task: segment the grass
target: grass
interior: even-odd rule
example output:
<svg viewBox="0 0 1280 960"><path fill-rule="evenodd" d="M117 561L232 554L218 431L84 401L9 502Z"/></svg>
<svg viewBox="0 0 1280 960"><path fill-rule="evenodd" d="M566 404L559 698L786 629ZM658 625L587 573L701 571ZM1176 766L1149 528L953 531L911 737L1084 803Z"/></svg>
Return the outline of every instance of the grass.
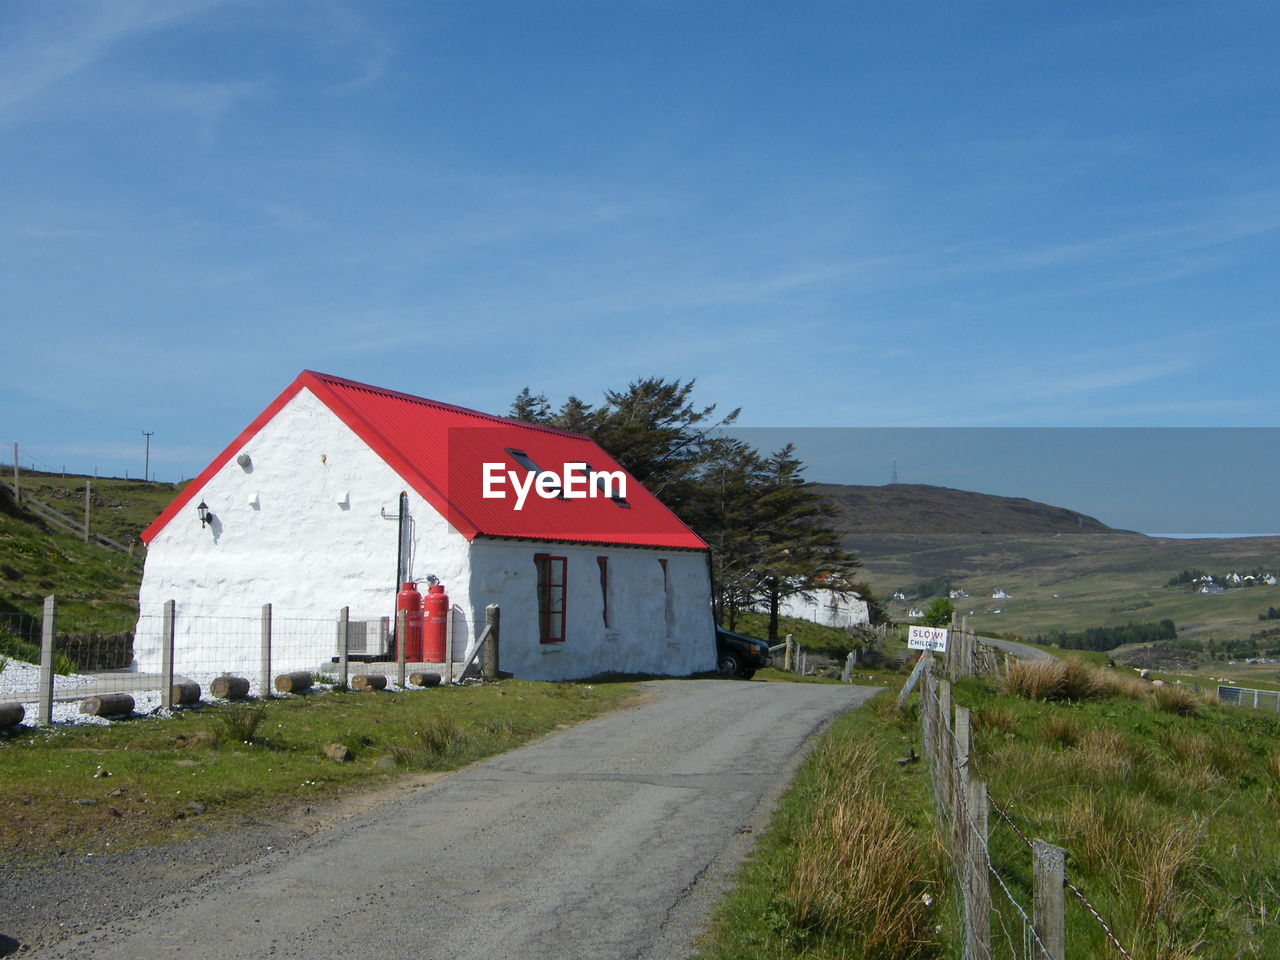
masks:
<svg viewBox="0 0 1280 960"><path fill-rule="evenodd" d="M24 729L0 741L0 854L41 856L163 842L258 815L280 816L299 805L384 779L398 770L447 771L542 736L559 725L575 723L616 707L635 694L631 683L551 684L509 680L498 683L391 694L340 693L177 711L173 719L138 719L101 726ZM355 757L342 764L323 757L322 748L328 743L344 743Z"/></svg>
<svg viewBox="0 0 1280 960"><path fill-rule="evenodd" d="M740 871L735 888L716 907L699 947L701 960L737 960L742 957L795 958L879 958L883 960L927 960L950 955L946 944L953 933L942 849L937 840L927 776L921 763L899 766L895 761L915 739L916 722L893 709L892 694L881 694L872 706L853 711L838 719L800 769L751 857Z"/></svg>
<svg viewBox="0 0 1280 960"><path fill-rule="evenodd" d="M1137 959L1196 957L1205 959L1280 956L1280 931L1266 921L1280 910L1280 816L1280 717L1217 705L1182 687L1154 685L1099 671L1091 682L1079 679L1075 697L1062 697L1061 670L1055 684L1046 682L1038 665L1034 677L1006 684L1017 695L971 679L953 685L954 700L975 712L974 761L991 794L1028 836L1046 839L1068 850L1068 875L1098 907ZM994 865L1025 905L1030 902L1030 854L1008 827L993 814L990 840ZM1073 901L1067 907L1068 942L1074 956L1109 956L1109 947L1099 926ZM1012 914L1002 909L994 928L999 945L1002 925L1017 933ZM996 957L1008 956L1007 947L999 946ZM1067 668L1083 674L1089 667Z"/></svg>
<svg viewBox="0 0 1280 960"><path fill-rule="evenodd" d="M853 643L845 629L824 626L805 620L780 616L778 625L779 641L788 634L793 635L795 642L809 651L842 658L852 649ZM768 615L749 611L738 612L734 632L768 640Z"/></svg>

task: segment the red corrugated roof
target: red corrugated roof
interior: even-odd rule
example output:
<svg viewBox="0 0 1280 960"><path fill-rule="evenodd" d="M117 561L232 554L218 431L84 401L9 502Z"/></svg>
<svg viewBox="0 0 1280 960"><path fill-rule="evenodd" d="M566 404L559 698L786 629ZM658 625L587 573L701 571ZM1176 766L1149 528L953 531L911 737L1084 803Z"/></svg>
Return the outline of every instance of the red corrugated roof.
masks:
<svg viewBox="0 0 1280 960"><path fill-rule="evenodd" d="M628 474L625 507L606 497L570 500L541 498L531 491L520 510L514 510L514 496L489 500L482 496L483 463L498 463L524 477L525 470L507 451L520 450L542 470L563 474L567 463L584 462L599 472L623 469L603 449L585 436L496 416L306 370L223 451L141 535L147 543L185 506L194 500L207 481L303 388L308 389L394 469L412 489L437 509L469 540L481 536L706 550L705 543Z"/></svg>

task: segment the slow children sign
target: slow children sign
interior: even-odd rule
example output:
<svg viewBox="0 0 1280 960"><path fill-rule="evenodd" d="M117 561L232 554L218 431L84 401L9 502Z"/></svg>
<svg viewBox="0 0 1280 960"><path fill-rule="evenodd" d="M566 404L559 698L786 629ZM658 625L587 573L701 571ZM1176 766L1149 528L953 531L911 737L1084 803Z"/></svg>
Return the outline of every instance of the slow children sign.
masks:
<svg viewBox="0 0 1280 960"><path fill-rule="evenodd" d="M909 649L945 652L947 647L948 630L944 628L938 628L919 626L910 626L908 634L908 645Z"/></svg>

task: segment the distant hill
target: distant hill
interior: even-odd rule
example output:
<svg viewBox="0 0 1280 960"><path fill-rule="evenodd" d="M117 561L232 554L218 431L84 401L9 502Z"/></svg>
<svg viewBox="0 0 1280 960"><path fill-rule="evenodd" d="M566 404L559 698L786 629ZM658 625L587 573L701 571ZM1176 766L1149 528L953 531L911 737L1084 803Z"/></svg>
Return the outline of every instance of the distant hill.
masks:
<svg viewBox="0 0 1280 960"><path fill-rule="evenodd" d="M814 484L811 489L835 503L842 511L834 524L843 538L867 534L1013 534L1120 533L1095 518L1064 508L1052 506L1027 499L997 496L929 485L900 483L880 486Z"/></svg>

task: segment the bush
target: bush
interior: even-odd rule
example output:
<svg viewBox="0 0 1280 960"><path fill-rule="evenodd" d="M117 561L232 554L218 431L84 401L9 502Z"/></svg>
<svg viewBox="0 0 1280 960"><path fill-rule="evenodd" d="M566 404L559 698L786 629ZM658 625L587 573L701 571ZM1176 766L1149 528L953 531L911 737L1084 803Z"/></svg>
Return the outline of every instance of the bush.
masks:
<svg viewBox="0 0 1280 960"><path fill-rule="evenodd" d="M216 743L220 746L240 743L249 744L254 742L257 730L265 718L266 710L262 704L225 708L214 714L216 727L215 732Z"/></svg>
<svg viewBox="0 0 1280 960"><path fill-rule="evenodd" d="M812 830L803 831L797 843L795 870L783 896L799 927L822 934L839 933L856 941L861 949L857 955L892 960L909 960L936 955L936 937L924 905L939 895L930 878L937 873L937 850L926 845L865 771L881 762L872 744L862 743L844 751L825 746L818 759L820 796Z"/></svg>
<svg viewBox="0 0 1280 960"><path fill-rule="evenodd" d="M1155 709L1184 717L1191 717L1197 715L1200 702L1198 695L1188 688L1178 685L1167 685L1163 686L1152 686L1149 695L1151 704Z"/></svg>
<svg viewBox="0 0 1280 960"><path fill-rule="evenodd" d="M1080 738L1080 732L1078 724L1070 718L1057 714L1050 714L1045 720L1041 730L1041 735L1046 742L1061 747L1071 747L1076 745Z"/></svg>

